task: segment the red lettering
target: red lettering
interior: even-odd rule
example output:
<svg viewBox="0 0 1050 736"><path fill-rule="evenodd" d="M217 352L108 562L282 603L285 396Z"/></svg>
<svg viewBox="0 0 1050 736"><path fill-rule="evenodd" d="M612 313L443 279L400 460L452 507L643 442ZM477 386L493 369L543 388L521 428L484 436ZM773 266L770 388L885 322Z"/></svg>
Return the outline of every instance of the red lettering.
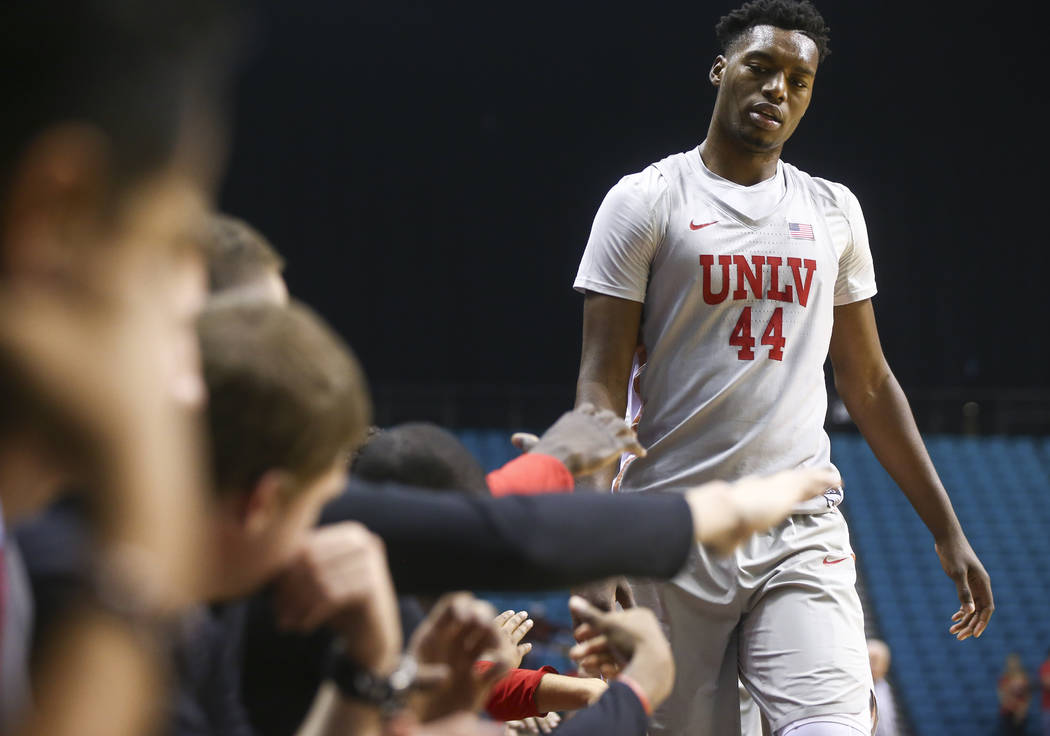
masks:
<svg viewBox="0 0 1050 736"><path fill-rule="evenodd" d="M783 262L783 258L770 256L765 259L770 268L770 286L766 294L768 299L790 302L793 300L793 296L792 287L788 284L782 292L779 287L779 268Z"/></svg>
<svg viewBox="0 0 1050 736"><path fill-rule="evenodd" d="M752 256L751 259L755 266L754 272L749 266L745 257L737 255L732 257L736 269L737 279L737 287L733 294L733 300L742 300L747 299L747 291L744 285L745 278L750 287L756 299L763 299L763 287L762 268L766 259L762 256Z"/></svg>
<svg viewBox="0 0 1050 736"><path fill-rule="evenodd" d="M812 259L805 259L804 263L800 258L788 258L787 262L792 271L796 288L798 295L798 302L803 307L807 306L808 298L812 282L813 275L816 269L816 262ZM800 270L803 265L808 269L804 282Z"/></svg>
<svg viewBox="0 0 1050 736"><path fill-rule="evenodd" d="M763 333L761 344L771 347L768 355L769 359L782 361L784 349L786 341L782 334L782 319L783 307L777 307L774 311Z"/></svg>
<svg viewBox="0 0 1050 736"><path fill-rule="evenodd" d="M740 348L738 355L738 360L753 360L755 341L751 334L751 307L744 307L733 330L729 339L729 344Z"/></svg>
<svg viewBox="0 0 1050 736"><path fill-rule="evenodd" d="M722 271L722 288L716 295L711 288L711 271L714 265L714 255L701 255L700 260L702 271L702 290L705 303L712 305L720 303L727 298L729 291L731 256L723 255L718 256L718 261Z"/></svg>

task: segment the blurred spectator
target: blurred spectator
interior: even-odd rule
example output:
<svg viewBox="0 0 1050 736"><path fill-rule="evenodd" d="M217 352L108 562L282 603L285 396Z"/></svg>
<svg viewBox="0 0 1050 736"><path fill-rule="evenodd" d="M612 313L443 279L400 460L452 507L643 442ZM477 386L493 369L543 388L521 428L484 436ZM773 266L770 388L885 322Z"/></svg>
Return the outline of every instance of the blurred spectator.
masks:
<svg viewBox="0 0 1050 736"><path fill-rule="evenodd" d="M1003 672L998 681L998 697L1000 705L999 734L1003 736L1024 736L1026 729L1026 721L1030 705L1031 689L1029 678L1024 668L1019 654L1012 653L1007 656Z"/></svg>
<svg viewBox="0 0 1050 736"><path fill-rule="evenodd" d="M242 220L225 214L215 214L210 217L205 232L205 253L207 258L209 290L213 297L226 298L256 299L283 304L288 302L288 291L282 275L286 263L271 243L255 229Z"/></svg>
<svg viewBox="0 0 1050 736"><path fill-rule="evenodd" d="M200 400L200 381L191 326L193 303L171 277L201 271L197 257L183 258L202 204L210 197L223 159L222 80L231 50L228 6L198 0L140 3L106 0L48 3L14 0L0 4L0 90L11 103L0 120L0 190L3 194L0 255L0 487L3 500L1 530L31 516L74 479L89 489L94 510L89 582L50 644L32 698L47 708L25 709L29 598L12 535L3 533L0 644L3 654L0 730L14 730L20 719L26 732L51 735L142 734L153 719L162 676L153 639L165 635L170 613L194 598L201 565L195 544L201 485L192 402Z"/></svg>
<svg viewBox="0 0 1050 736"><path fill-rule="evenodd" d="M1046 659L1039 668L1039 678L1041 693L1042 726L1043 736L1050 736L1050 650L1048 650Z"/></svg>
<svg viewBox="0 0 1050 736"><path fill-rule="evenodd" d="M890 649L886 643L877 639L868 639L868 646L869 659L874 686L877 708L877 726L873 736L898 736L897 718L896 707L891 688L886 678L888 673L891 661Z"/></svg>

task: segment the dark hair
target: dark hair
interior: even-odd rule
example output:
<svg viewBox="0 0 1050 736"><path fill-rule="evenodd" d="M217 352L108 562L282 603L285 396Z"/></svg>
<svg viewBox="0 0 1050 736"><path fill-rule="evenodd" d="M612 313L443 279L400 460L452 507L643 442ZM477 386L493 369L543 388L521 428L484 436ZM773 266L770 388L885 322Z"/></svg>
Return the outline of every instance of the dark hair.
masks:
<svg viewBox="0 0 1050 736"><path fill-rule="evenodd" d="M371 404L364 376L353 353L319 317L302 304L277 305L265 302L240 302L207 307L198 325L204 377L208 388L207 416L211 439L215 489L221 494L248 492L268 469L279 469L290 473L306 483L328 469L339 456L348 454L363 437L371 419Z"/></svg>
<svg viewBox="0 0 1050 736"><path fill-rule="evenodd" d="M207 259L209 290L212 294L254 283L273 272L280 273L284 267L284 261L272 244L255 229L242 220L228 215L217 214L210 217L204 236L204 249Z"/></svg>
<svg viewBox="0 0 1050 736"><path fill-rule="evenodd" d="M171 157L181 128L189 116L216 126L226 74L221 73L232 59L233 21L229 3L204 0L6 0L0 4L0 89L7 103L0 119L0 191L6 193L15 164L30 141L48 127L70 121L90 124L106 136L110 151L114 186L118 189L155 170Z"/></svg>
<svg viewBox="0 0 1050 736"><path fill-rule="evenodd" d="M356 477L373 482L392 482L438 490L467 491L480 494L489 494L485 472L476 459L455 435L436 425L428 423L405 423L386 430L378 431L360 451L355 459L351 470Z"/></svg>
<svg viewBox="0 0 1050 736"><path fill-rule="evenodd" d="M726 53L745 31L757 25L768 25L787 30L798 31L812 39L817 46L821 63L831 52L829 46L830 30L821 14L809 0L752 0L722 17L716 26L716 36L721 46L722 53Z"/></svg>

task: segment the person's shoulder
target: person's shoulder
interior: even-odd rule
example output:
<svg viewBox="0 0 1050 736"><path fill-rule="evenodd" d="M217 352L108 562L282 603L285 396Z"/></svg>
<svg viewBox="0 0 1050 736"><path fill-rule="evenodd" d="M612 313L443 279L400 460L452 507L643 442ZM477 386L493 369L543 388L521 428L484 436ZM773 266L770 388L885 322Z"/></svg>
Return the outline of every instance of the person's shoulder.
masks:
<svg viewBox="0 0 1050 736"><path fill-rule="evenodd" d="M798 187L803 189L811 195L818 204L844 210L850 206L851 200L855 202L857 198L845 184L810 174L787 162L782 162L786 176L792 179Z"/></svg>

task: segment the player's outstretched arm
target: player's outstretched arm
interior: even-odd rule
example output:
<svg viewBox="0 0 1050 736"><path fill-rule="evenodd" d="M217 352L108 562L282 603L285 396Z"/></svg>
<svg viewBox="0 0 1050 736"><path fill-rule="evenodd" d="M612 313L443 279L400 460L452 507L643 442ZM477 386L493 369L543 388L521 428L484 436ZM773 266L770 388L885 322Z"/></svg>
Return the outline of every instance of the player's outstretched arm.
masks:
<svg viewBox="0 0 1050 736"><path fill-rule="evenodd" d="M782 472L766 477L750 476L733 483L715 482L706 484L687 493L686 498L692 512L696 541L720 553L727 553L755 533L767 530L787 517L798 503L820 495L829 488L840 486L842 480L837 473L827 470L808 469Z"/></svg>
<svg viewBox="0 0 1050 736"><path fill-rule="evenodd" d="M934 537L935 547L943 568L956 585L961 606L953 616L950 631L961 640L982 634L994 610L994 602L989 577L967 540L944 488L930 459L916 425L906 398L884 357L870 299L836 307L830 354L834 370L836 388L851 416L882 465L902 490Z"/></svg>

